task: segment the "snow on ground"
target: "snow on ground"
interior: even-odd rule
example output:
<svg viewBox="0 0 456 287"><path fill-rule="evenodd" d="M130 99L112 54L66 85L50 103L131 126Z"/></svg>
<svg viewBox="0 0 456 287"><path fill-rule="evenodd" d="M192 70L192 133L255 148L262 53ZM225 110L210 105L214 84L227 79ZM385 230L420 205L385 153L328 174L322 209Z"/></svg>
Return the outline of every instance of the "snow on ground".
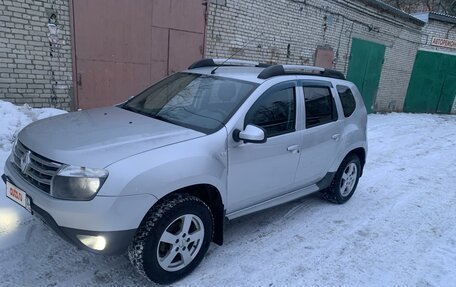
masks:
<svg viewBox="0 0 456 287"><path fill-rule="evenodd" d="M353 198L344 205L336 205L325 202L317 194L227 223L224 246L211 245L205 261L189 276L173 286L456 286L456 116L416 114L369 115L369 153L364 175ZM0 286L153 286L150 282L140 277L130 265L127 256L105 257L78 250L58 237L40 221L27 214L4 196L0 196ZM15 131L33 120L60 112L55 110L40 110L14 106L0 101L0 161L4 162L11 147L11 138Z"/></svg>

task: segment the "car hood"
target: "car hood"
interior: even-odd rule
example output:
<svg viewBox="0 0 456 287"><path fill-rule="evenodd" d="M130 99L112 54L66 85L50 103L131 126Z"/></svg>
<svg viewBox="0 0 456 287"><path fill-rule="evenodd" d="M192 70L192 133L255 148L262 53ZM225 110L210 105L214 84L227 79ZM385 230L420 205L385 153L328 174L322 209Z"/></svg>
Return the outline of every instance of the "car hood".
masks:
<svg viewBox="0 0 456 287"><path fill-rule="evenodd" d="M19 141L28 148L42 156L55 161L67 164L92 167L103 167L122 159L139 153L203 136L203 133L162 121L116 107L108 107L69 113L37 121L24 128L18 135Z"/></svg>

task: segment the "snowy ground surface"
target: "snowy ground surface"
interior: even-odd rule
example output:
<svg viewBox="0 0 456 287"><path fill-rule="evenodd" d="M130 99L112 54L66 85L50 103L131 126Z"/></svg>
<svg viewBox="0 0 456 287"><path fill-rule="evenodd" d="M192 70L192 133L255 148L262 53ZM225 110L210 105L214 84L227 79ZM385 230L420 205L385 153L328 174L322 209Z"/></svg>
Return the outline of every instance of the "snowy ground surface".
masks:
<svg viewBox="0 0 456 287"><path fill-rule="evenodd" d="M205 259L195 272L173 286L456 286L456 116L412 114L369 115L369 157L357 191L347 204L339 206L325 202L317 194L229 223L226 228L224 247L212 245ZM2 195L0 201L0 286L149 286L153 285L135 273L126 256L105 257L78 250L61 239L43 224ZM4 162L10 150L13 132L34 120L61 112L57 110L17 107L0 101L0 162ZM0 190L5 190L2 181Z"/></svg>

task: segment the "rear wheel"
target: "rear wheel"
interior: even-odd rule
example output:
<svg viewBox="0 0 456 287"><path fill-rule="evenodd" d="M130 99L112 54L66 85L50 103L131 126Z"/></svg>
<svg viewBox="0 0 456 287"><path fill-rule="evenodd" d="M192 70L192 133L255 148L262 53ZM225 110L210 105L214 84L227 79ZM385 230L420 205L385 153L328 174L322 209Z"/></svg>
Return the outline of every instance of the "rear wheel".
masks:
<svg viewBox="0 0 456 287"><path fill-rule="evenodd" d="M132 263L140 273L156 283L165 284L173 282L182 278L191 272L201 261L208 248L212 238L213 226L213 219L211 211L207 205L196 197L183 194L173 196L152 208L141 225L130 246L128 252L129 258Z"/></svg>
<svg viewBox="0 0 456 287"><path fill-rule="evenodd" d="M356 154L349 154L344 160L340 166L333 179L330 186L324 191L324 198L330 201L338 204L342 204L349 200L352 196L357 186L361 172L361 166L359 158Z"/></svg>

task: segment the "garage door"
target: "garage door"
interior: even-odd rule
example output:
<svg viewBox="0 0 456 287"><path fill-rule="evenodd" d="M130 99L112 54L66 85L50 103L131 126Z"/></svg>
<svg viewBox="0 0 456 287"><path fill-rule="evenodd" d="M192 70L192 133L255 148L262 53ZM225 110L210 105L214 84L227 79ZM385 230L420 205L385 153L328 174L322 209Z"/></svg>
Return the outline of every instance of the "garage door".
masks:
<svg viewBox="0 0 456 287"><path fill-rule="evenodd" d="M205 23L205 9L200 0L137 0L133 1L125 0L72 0L74 37L75 73L74 85L75 89L75 100L77 108L87 108L111 105L122 102L151 84L167 75L185 68L194 61L203 56L203 50Z"/></svg>
<svg viewBox="0 0 456 287"><path fill-rule="evenodd" d="M375 101L378 90L383 63L384 62L385 46L380 44L364 40L353 38L347 75L347 79L353 82L359 89L363 97L368 112L373 112Z"/></svg>
<svg viewBox="0 0 456 287"><path fill-rule="evenodd" d="M427 51L418 51L411 77L404 106L404 111L408 112L431 113L450 113L456 96L456 55Z"/></svg>

